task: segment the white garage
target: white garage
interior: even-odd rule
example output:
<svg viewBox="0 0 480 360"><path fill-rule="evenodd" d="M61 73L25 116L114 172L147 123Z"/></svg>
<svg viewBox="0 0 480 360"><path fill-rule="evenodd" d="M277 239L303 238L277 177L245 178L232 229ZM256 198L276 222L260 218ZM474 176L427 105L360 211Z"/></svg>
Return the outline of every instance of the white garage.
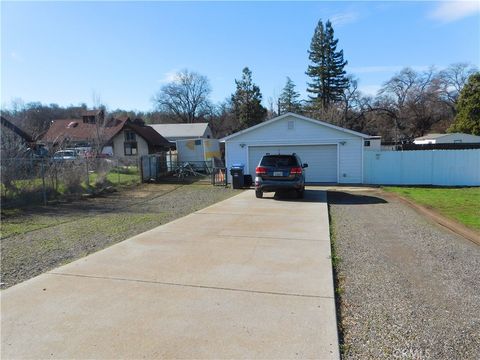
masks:
<svg viewBox="0 0 480 360"><path fill-rule="evenodd" d="M364 146L368 146L371 136L332 125L328 123L316 120L292 113L288 113L220 139L225 145L226 167L230 168L233 164L244 164L246 174L255 175L255 169L264 154L290 154L295 153L301 158L302 162L308 164L306 171L306 182L311 183L363 183L363 156Z"/></svg>
<svg viewBox="0 0 480 360"><path fill-rule="evenodd" d="M337 145L290 145L286 146L251 146L248 151L249 157L248 161L250 174L255 174L255 168L259 163L263 155L267 153L272 154L290 154L295 153L299 156L303 163L307 163L309 167L305 169L306 177L306 181L330 183L336 183L338 174L337 167L338 160L337 157Z"/></svg>

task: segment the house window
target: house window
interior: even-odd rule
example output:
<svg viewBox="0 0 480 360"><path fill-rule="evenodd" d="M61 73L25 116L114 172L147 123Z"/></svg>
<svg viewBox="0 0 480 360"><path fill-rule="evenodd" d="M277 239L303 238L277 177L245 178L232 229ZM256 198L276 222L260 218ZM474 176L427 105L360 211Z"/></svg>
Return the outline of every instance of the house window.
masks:
<svg viewBox="0 0 480 360"><path fill-rule="evenodd" d="M289 120L288 123L288 129L294 129L294 122L293 120Z"/></svg>
<svg viewBox="0 0 480 360"><path fill-rule="evenodd" d="M197 140L195 140L195 145L201 145L201 140L199 139Z"/></svg>
<svg viewBox="0 0 480 360"><path fill-rule="evenodd" d="M137 155L137 143L135 142L125 142L124 145L124 152L125 156L133 156Z"/></svg>
<svg viewBox="0 0 480 360"><path fill-rule="evenodd" d="M96 123L96 119L95 116L84 115L82 118L83 119L83 123L91 124L95 124Z"/></svg>
<svg viewBox="0 0 480 360"><path fill-rule="evenodd" d="M365 140L364 142L364 146L366 147L370 147L370 141L369 140Z"/></svg>
<svg viewBox="0 0 480 360"><path fill-rule="evenodd" d="M136 141L136 134L132 131L126 131L124 132L125 136L125 141Z"/></svg>
<svg viewBox="0 0 480 360"><path fill-rule="evenodd" d="M136 136L135 132L129 130L125 130L124 133L125 140L124 145L124 152L125 156L136 156L137 154L137 147Z"/></svg>

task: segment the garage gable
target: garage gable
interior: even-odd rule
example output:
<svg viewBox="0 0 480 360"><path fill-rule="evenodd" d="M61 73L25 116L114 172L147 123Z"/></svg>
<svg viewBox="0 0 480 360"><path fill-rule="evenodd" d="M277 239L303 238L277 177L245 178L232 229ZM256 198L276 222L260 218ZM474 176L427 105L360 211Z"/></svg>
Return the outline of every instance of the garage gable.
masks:
<svg viewBox="0 0 480 360"><path fill-rule="evenodd" d="M245 168L245 173L254 176L256 167L262 156L268 153L273 154L287 154L296 153L304 163L309 165L306 171L307 183L361 183L363 179L363 162L364 140L371 136L292 113L288 113L221 139L225 144L225 151L226 167L231 168L233 164L243 164Z"/></svg>
<svg viewBox="0 0 480 360"><path fill-rule="evenodd" d="M280 142L284 140L292 141L297 140L301 140L306 142L309 140L322 140L362 138L368 138L369 136L360 133L345 129L317 120L312 119L292 113L288 113L280 116L257 125L226 137L221 141L263 141L270 140Z"/></svg>

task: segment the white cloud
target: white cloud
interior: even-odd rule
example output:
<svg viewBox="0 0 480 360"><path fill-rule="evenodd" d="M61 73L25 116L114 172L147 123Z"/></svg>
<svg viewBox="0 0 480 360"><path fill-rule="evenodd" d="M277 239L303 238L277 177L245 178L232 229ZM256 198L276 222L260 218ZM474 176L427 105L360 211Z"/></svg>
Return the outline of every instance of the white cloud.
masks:
<svg viewBox="0 0 480 360"><path fill-rule="evenodd" d="M173 82L177 80L177 74L179 70L178 69L174 69L170 71L164 73L164 75L162 79L157 80L157 82L162 84L167 83Z"/></svg>
<svg viewBox="0 0 480 360"><path fill-rule="evenodd" d="M429 17L433 19L439 20L446 23L455 21L463 18L469 16L474 15L480 12L480 2L475 0L471 1L450 1L440 2L433 11L430 12Z"/></svg>
<svg viewBox="0 0 480 360"><path fill-rule="evenodd" d="M341 26L354 22L359 18L359 14L355 12L345 12L347 13L342 13L336 14L330 17L330 19L329 19L334 26Z"/></svg>
<svg viewBox="0 0 480 360"><path fill-rule="evenodd" d="M19 54L15 51L11 51L10 56L14 61L22 63L24 62L24 58Z"/></svg>

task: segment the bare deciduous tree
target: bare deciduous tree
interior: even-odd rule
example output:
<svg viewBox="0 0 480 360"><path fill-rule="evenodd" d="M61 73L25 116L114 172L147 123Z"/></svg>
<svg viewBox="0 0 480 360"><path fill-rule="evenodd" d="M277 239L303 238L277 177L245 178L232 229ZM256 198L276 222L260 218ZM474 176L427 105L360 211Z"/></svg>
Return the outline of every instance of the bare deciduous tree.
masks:
<svg viewBox="0 0 480 360"><path fill-rule="evenodd" d="M187 123L195 123L198 119L207 115L211 109L209 99L211 91L210 85L208 79L204 76L197 73L185 69L177 73L174 81L163 86L158 94L154 98L157 108L161 111L173 115L177 121Z"/></svg>
<svg viewBox="0 0 480 360"><path fill-rule="evenodd" d="M441 98L449 107L454 115L456 114L456 105L460 92L468 80L469 77L477 71L475 67L467 63L456 63L441 71L435 76L434 81L438 87Z"/></svg>
<svg viewBox="0 0 480 360"><path fill-rule="evenodd" d="M339 125L343 127L348 123L349 114L354 108L358 107L361 95L358 89L358 80L351 75L347 76L348 83L348 87L344 91L342 95L342 104L340 105L343 109L344 114L343 121Z"/></svg>

